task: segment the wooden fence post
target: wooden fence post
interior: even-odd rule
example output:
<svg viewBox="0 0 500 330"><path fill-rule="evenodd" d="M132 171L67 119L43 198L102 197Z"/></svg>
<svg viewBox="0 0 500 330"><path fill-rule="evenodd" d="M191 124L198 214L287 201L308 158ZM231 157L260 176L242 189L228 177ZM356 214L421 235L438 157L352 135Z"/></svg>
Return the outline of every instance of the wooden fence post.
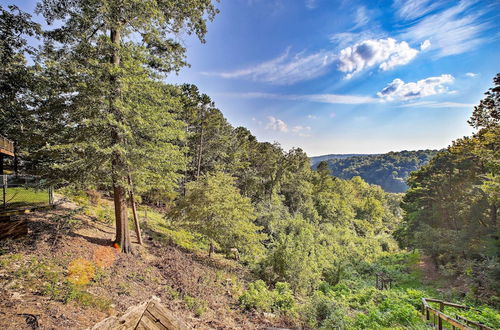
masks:
<svg viewBox="0 0 500 330"><path fill-rule="evenodd" d="M7 177L6 175L2 175L2 179L3 195L3 208L6 209L6 197L7 181Z"/></svg>
<svg viewBox="0 0 500 330"><path fill-rule="evenodd" d="M439 316L438 321L438 329L441 330L443 329L442 322L441 314L437 315ZM444 305L442 301L440 303L440 312L444 313Z"/></svg>

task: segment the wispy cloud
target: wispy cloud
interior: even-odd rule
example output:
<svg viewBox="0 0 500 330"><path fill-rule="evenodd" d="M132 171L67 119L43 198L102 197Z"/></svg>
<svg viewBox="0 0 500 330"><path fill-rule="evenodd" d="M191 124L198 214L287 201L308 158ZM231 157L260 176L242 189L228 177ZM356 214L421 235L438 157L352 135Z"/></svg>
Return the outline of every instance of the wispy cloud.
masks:
<svg viewBox="0 0 500 330"><path fill-rule="evenodd" d="M317 0L305 0L305 4L306 8L311 9L315 9L317 6Z"/></svg>
<svg viewBox="0 0 500 330"><path fill-rule="evenodd" d="M395 0L393 5L396 10L397 15L401 18L405 20L412 20L417 19L433 11L442 5L442 1L430 0Z"/></svg>
<svg viewBox="0 0 500 330"><path fill-rule="evenodd" d="M474 78L478 76L478 75L477 73L469 72L465 74L467 77Z"/></svg>
<svg viewBox="0 0 500 330"><path fill-rule="evenodd" d="M334 94L311 94L307 95L303 95L295 96L297 100L301 100L315 102L333 104L364 104L373 103L377 102L377 99L367 96L350 95Z"/></svg>
<svg viewBox="0 0 500 330"><path fill-rule="evenodd" d="M378 65L379 68L384 71L391 69L397 66L407 64L417 55L419 51L410 47L406 41L398 42L392 38L386 39L372 40L366 40L349 47L342 49L339 56L339 64L338 69L343 72L347 73L346 78L350 78L354 75L368 68Z"/></svg>
<svg viewBox="0 0 500 330"><path fill-rule="evenodd" d="M418 107L437 108L463 108L461 107L471 108L475 106L475 104L460 103L454 102L441 102L427 101L424 101L420 102L416 102L403 104L396 106L399 107L405 108L412 107Z"/></svg>
<svg viewBox="0 0 500 330"><path fill-rule="evenodd" d="M379 102L379 99L373 97L367 96L352 95L332 94L306 94L302 95L290 94L275 94L271 93L251 92L246 93L238 93L224 94L228 96L248 98L252 98L273 99L280 100L301 101L314 102L332 104L364 104L375 103Z"/></svg>
<svg viewBox="0 0 500 330"><path fill-rule="evenodd" d="M309 137L310 135L308 132L312 131L310 126L305 126L299 125L297 126L292 127L291 131L296 134L302 137Z"/></svg>
<svg viewBox="0 0 500 330"><path fill-rule="evenodd" d="M343 32L332 34L329 38L331 42L335 45L337 49L342 49L348 46L359 43L365 40L374 39L380 39L383 34L369 30L370 31L352 32Z"/></svg>
<svg viewBox="0 0 500 330"><path fill-rule="evenodd" d="M336 57L332 52L324 51L320 51L315 53L307 54L303 52L291 55L289 48L283 54L274 59L243 69L226 72L205 72L202 74L218 76L224 78L238 78L242 77L252 79L256 81L262 81L274 84L283 85L287 85L315 78L325 73L329 67L334 61Z"/></svg>
<svg viewBox="0 0 500 330"><path fill-rule="evenodd" d="M368 15L366 7L362 6L361 6L356 9L355 17L354 15L354 21L355 25L351 29L354 30L365 26L370 20L369 16Z"/></svg>
<svg viewBox="0 0 500 330"><path fill-rule="evenodd" d="M395 79L377 94L381 98L387 101L398 100L409 100L444 93L448 91L445 85L453 82L454 80L453 76L448 74L444 74L436 77L431 77L414 82L405 83L402 79Z"/></svg>
<svg viewBox="0 0 500 330"><path fill-rule="evenodd" d="M490 28L490 24L480 19L485 12L474 7L472 1L460 1L458 4L445 10L430 14L424 17L400 35L402 38L416 42L421 42L427 39L431 41L433 49L437 49L439 57L463 53L473 49L482 43L488 38L481 37L482 33ZM428 1L414 1L414 3L424 4Z"/></svg>

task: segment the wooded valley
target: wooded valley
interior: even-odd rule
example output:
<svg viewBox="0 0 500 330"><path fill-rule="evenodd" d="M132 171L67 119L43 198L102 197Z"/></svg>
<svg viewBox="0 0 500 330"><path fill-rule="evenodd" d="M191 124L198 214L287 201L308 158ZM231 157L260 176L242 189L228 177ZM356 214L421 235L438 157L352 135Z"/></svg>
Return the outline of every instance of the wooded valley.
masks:
<svg viewBox="0 0 500 330"><path fill-rule="evenodd" d="M37 316L46 327L57 325L55 313L95 313L82 321L64 320L64 328L85 328L115 311L121 312L152 294L159 296L193 328L259 328L270 327L338 329L428 328L430 323L421 316L422 298L442 299L474 307L452 312L493 328L500 328L498 208L500 201L500 73L480 103L471 110L470 124L477 133L452 142L445 150L408 151L326 160L313 164L302 148L283 149L278 143L261 142L246 128L231 125L211 98L193 84L166 84L163 78L187 65L185 46L171 35L190 32L204 42L208 24L219 12L210 0L157 1L40 1L36 10L53 26L43 27L15 6L0 6L0 133L14 143L15 157L4 158L4 175L32 175L43 178L43 188L54 187L57 198L64 201L60 206L28 215L28 236L0 241L0 325L9 329L9 318L24 313L17 308L31 299L51 307ZM138 213L142 235L135 234ZM38 38L39 48L31 45Z"/></svg>

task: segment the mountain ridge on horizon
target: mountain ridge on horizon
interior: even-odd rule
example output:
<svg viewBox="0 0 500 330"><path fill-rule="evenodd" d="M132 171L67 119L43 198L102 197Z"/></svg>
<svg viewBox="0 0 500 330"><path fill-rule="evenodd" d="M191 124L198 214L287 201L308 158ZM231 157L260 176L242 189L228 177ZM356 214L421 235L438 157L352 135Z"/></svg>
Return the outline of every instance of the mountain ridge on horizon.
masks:
<svg viewBox="0 0 500 330"><path fill-rule="evenodd" d="M406 180L411 172L417 170L429 162L440 150L423 149L412 151L405 150L396 152L392 151L387 153L375 154L333 154L311 157L311 167L315 170L321 161L326 161L332 175L344 179L351 179L355 176L359 176L369 183L379 185L387 192L400 193L407 191Z"/></svg>

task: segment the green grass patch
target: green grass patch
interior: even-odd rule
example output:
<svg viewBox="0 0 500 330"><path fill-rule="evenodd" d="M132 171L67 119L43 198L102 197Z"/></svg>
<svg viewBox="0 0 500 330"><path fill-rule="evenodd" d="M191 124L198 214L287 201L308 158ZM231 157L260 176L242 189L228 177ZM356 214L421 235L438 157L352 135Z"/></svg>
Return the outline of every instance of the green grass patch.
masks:
<svg viewBox="0 0 500 330"><path fill-rule="evenodd" d="M6 189L6 195L5 199L7 208L10 209L15 209L24 207L28 206L32 206L45 205L49 203L49 195L47 190L40 190L32 188L16 187L10 187Z"/></svg>
<svg viewBox="0 0 500 330"><path fill-rule="evenodd" d="M166 242L190 251L208 251L208 243L204 241L202 236L179 227L174 223L170 221L161 213L149 207L142 206L138 211L141 224L155 240Z"/></svg>

